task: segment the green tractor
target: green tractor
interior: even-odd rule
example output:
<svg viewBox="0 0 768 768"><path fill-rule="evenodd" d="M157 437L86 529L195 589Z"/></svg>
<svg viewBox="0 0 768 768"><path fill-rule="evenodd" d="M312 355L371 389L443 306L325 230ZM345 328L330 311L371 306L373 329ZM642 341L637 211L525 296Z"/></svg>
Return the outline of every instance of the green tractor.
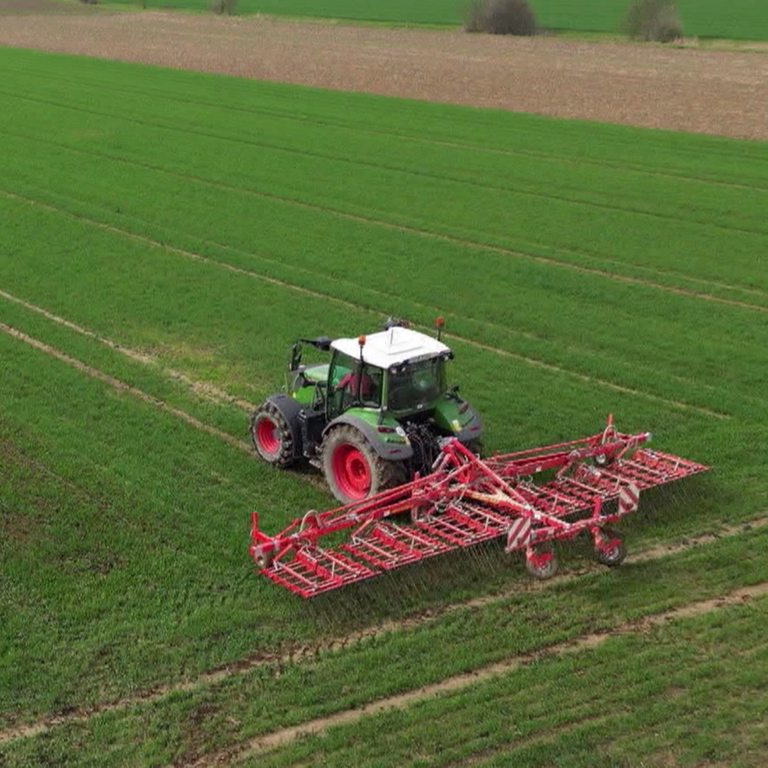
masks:
<svg viewBox="0 0 768 768"><path fill-rule="evenodd" d="M333 495L344 504L361 500L380 491L403 484L416 474L429 472L444 439L455 438L477 453L483 424L473 408L458 395L458 387L447 387L446 364L454 355L440 339L442 321L438 319L437 339L408 328L403 321L388 319L383 330L367 337L332 339L324 337L296 340L291 349L286 392L270 396L252 415L250 434L256 453L266 462L282 469L304 458L323 471ZM307 345L331 355L328 363L302 364L302 347Z"/></svg>

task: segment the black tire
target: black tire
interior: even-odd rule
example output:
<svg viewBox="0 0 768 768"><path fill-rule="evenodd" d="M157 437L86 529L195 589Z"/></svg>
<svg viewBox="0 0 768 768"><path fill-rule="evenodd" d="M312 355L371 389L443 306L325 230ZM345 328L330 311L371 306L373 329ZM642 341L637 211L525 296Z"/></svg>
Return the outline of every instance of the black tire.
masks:
<svg viewBox="0 0 768 768"><path fill-rule="evenodd" d="M360 431L353 426L342 424L330 430L323 441L320 452L323 472L331 492L343 505L358 501L385 490L396 487L407 481L407 473L403 462L388 461L380 457L370 443Z"/></svg>
<svg viewBox="0 0 768 768"><path fill-rule="evenodd" d="M295 460L294 454L293 435L284 415L273 403L266 400L254 413L251 419L250 430L251 441L256 452L262 460L274 466L282 468L290 466Z"/></svg>
<svg viewBox="0 0 768 768"><path fill-rule="evenodd" d="M547 553L552 556L542 565L538 565L526 558L526 567L531 576L541 580L545 580L553 577L559 571L559 564L553 552L553 548L549 545L538 545L537 550L540 554Z"/></svg>
<svg viewBox="0 0 768 768"><path fill-rule="evenodd" d="M616 567L620 565L626 557L627 552L623 542L615 530L604 526L601 530L602 535L610 539L617 539L619 543L609 550L595 550L596 558L600 563L609 567Z"/></svg>

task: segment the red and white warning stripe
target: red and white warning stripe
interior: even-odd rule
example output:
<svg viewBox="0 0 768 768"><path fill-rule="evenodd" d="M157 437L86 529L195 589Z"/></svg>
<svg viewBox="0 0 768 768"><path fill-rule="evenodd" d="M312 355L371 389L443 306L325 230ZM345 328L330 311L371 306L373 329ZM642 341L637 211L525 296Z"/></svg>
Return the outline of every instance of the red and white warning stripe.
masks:
<svg viewBox="0 0 768 768"><path fill-rule="evenodd" d="M619 515L625 515L630 513L636 511L639 505L639 498L640 492L635 484L628 484L623 487L619 495L618 511Z"/></svg>
<svg viewBox="0 0 768 768"><path fill-rule="evenodd" d="M531 521L531 517L521 517L513 522L508 532L506 547L505 551L510 552L521 547L526 546L530 537Z"/></svg>

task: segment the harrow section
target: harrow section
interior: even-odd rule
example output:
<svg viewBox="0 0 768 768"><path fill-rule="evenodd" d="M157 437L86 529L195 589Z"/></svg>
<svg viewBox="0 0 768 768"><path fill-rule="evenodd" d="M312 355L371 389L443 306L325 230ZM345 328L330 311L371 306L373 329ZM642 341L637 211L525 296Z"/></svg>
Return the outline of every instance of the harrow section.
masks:
<svg viewBox="0 0 768 768"><path fill-rule="evenodd" d="M446 441L431 473L390 491L323 513L309 512L271 538L259 531L257 513L252 513L250 553L262 575L306 599L431 557L494 539L504 539L506 552L524 551L529 572L542 579L553 575L558 567L550 543L586 532L592 540L597 558L606 565L618 565L626 555L622 542L609 525L637 509L642 491L707 471L706 466L641 446L651 438L647 432L630 435L616 432L610 416L604 431L584 439L480 460L456 440Z"/></svg>

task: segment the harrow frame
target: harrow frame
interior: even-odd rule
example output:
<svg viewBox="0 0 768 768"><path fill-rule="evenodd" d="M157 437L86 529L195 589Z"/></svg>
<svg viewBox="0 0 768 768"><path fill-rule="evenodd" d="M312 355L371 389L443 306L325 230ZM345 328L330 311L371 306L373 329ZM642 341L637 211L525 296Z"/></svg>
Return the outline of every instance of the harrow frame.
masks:
<svg viewBox="0 0 768 768"><path fill-rule="evenodd" d="M543 579L555 574L558 565L550 543L588 533L599 560L609 566L618 565L624 558L624 544L609 526L637 509L642 491L709 470L704 465L642 447L651 437L650 433L624 434L615 429L610 415L603 431L583 439L481 459L456 440L446 440L431 473L399 487L326 512L309 511L273 537L260 532L257 512L252 512L249 553L263 576L306 599L428 558L503 537L506 552L524 551L529 572ZM533 477L547 475L544 483L534 484ZM321 539L330 543L320 547Z"/></svg>

